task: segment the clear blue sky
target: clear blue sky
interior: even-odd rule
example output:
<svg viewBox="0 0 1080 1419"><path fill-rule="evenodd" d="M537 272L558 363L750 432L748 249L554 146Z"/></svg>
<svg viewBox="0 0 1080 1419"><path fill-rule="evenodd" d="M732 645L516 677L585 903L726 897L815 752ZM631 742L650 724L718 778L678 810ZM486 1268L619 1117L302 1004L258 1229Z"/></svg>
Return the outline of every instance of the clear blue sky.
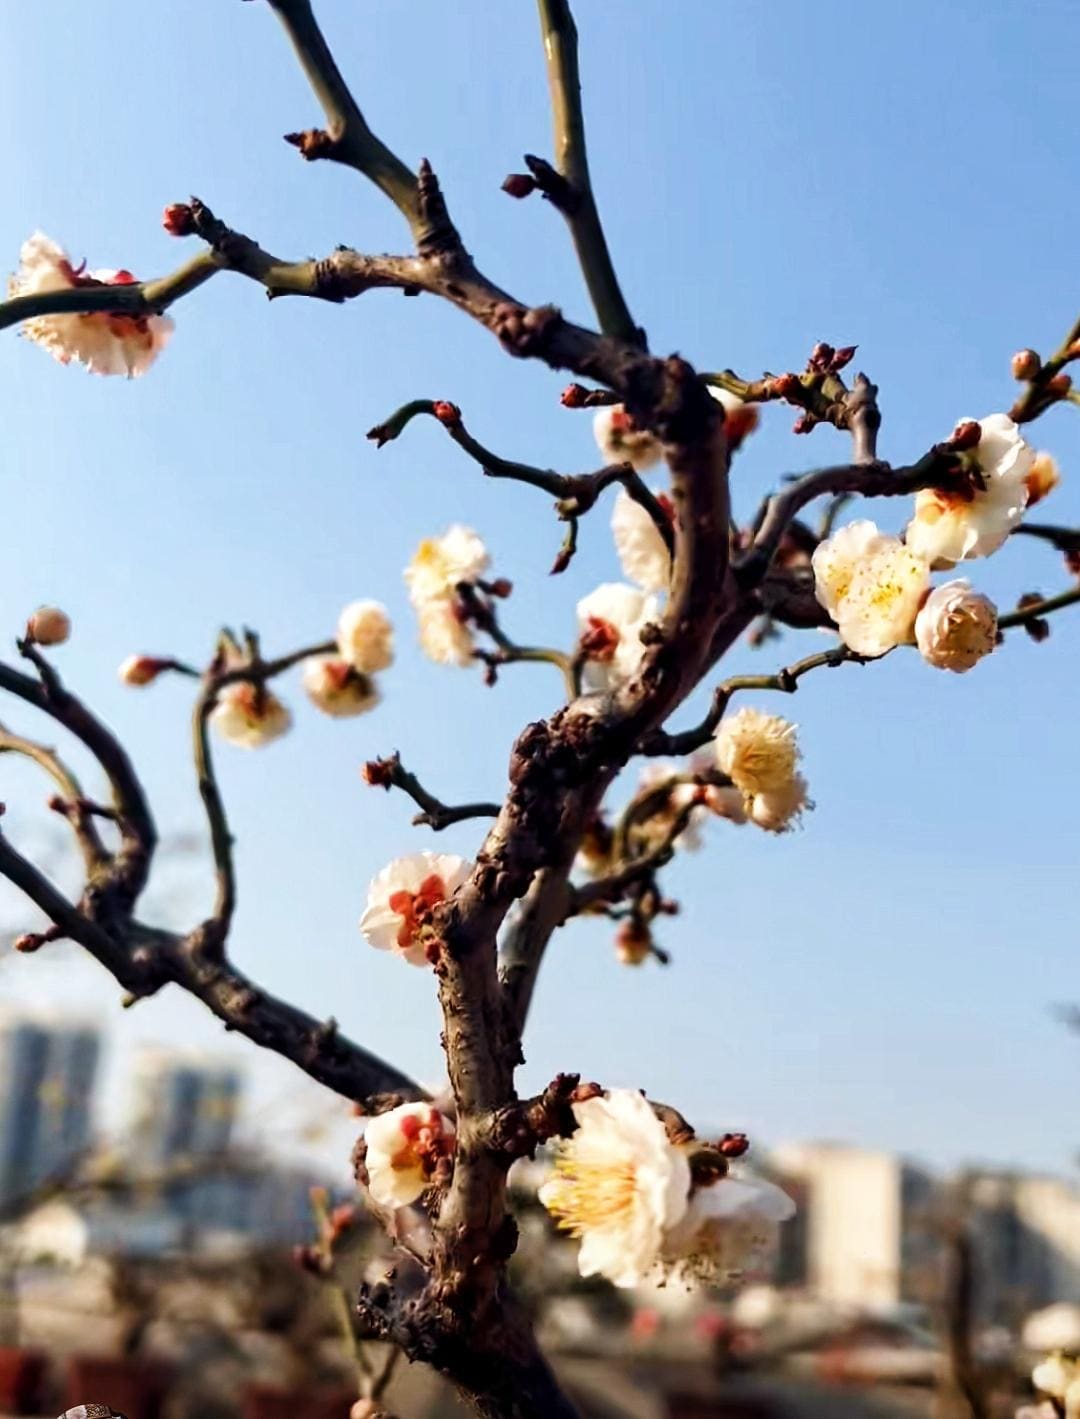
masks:
<svg viewBox="0 0 1080 1419"><path fill-rule="evenodd" d="M477 434L508 455L569 470L596 466L588 419L558 407L559 376L504 358L486 334L435 302L376 292L345 308L266 299L251 283L223 276L177 308L175 343L147 378L133 383L88 377L10 335L0 341L6 495L3 604L9 634L44 599L69 608L77 631L57 660L130 745L167 830L201 826L187 746L188 686L123 691L114 668L132 650L205 655L221 622L254 624L272 651L327 634L346 599L378 595L399 619L401 651L377 714L344 724L321 720L290 684L297 730L259 755L223 750L219 761L239 845L241 901L233 951L245 968L427 1079L441 1070L432 979L370 951L355 928L370 875L389 857L426 846L473 852L480 830L467 826L437 842L409 827L410 804L363 787L358 764L393 747L444 798L499 795L514 731L556 704L558 680L546 667L514 667L491 692L476 675L430 666L417 653L400 571L417 540L459 518L479 528L516 586L507 621L522 638L570 638L576 597L617 572L603 509L583 524L582 553L562 580L545 575L560 534L541 493L484 480L431 423L377 454L363 432L411 396L457 400ZM620 970L601 924L567 930L553 947L527 1040L526 1087L565 1067L672 1100L694 1117L770 1139L818 1135L899 1147L940 1162L984 1158L1066 1169L1080 1140L1075 1110L1080 1043L1049 1019L1050 1003L1077 997L1077 701L1080 612L1039 648L1020 637L965 678L934 672L908 654L869 669L822 673L773 707L799 719L816 812L787 839L715 825L706 851L669 874L686 910L665 934L671 969ZM579 0L587 110L597 193L628 298L656 348L753 374L797 365L817 338L852 343L882 391L884 456L906 462L966 417L1008 407L1015 347L1053 348L1078 309L1079 174L1072 128L1080 13L1071 3L878 4L835 24L806 4ZM268 8L235 0L113 0L93 23L78 6L0 6L0 47L9 57L0 105L6 199L0 214L0 259L13 269L21 240L38 226L95 264L160 275L189 253L160 230L159 209L191 192L284 256L402 246L398 214L348 170L303 163L278 137L319 117ZM546 87L531 3L323 0L322 21L372 123L407 160L432 159L468 243L486 270L523 298L588 313L562 224L540 201L513 203L498 188L526 151L550 151ZM265 1100L290 1080L171 992L124 1015L111 984L75 954L5 962L0 993L94 1007L125 1044L157 1035L239 1052ZM844 447L828 429L794 440L784 411L771 410L734 475L744 511L785 472L829 461ZM972 573L1000 601L1065 584L1055 556L1018 542ZM1040 422L1036 438L1058 454L1067 480L1049 511L1080 523L1080 419L1071 407ZM8 832L35 840L45 785L4 763ZM817 636L732 656L732 667L770 668L821 644ZM189 863L193 917L210 887ZM905 510L879 503L871 512L896 528Z"/></svg>

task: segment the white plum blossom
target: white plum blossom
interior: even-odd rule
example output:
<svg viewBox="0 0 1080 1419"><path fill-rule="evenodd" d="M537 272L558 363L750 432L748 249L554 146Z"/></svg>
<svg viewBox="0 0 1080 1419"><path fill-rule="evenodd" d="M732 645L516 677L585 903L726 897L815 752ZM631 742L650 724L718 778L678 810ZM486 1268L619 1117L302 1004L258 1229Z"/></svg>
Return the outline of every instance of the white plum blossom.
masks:
<svg viewBox="0 0 1080 1419"><path fill-rule="evenodd" d="M433 913L444 902L448 900L469 875L472 865L458 856L425 852L394 860L379 872L369 884L366 908L360 920L360 928L369 943L378 949L389 950L401 956L410 964L423 966L429 963L428 950Z"/></svg>
<svg viewBox="0 0 1080 1419"><path fill-rule="evenodd" d="M557 1151L554 1175L539 1188L539 1198L563 1230L580 1241L578 1263L581 1276L602 1275L619 1287L637 1286L660 1262L666 1233L686 1216L691 1183L690 1168L684 1153L669 1141L664 1127L645 1098L633 1090L615 1090L572 1105L579 1128Z"/></svg>
<svg viewBox="0 0 1080 1419"><path fill-rule="evenodd" d="M339 618L336 639L340 656L361 674L372 674L388 669L393 662L393 627L385 607L375 600L360 600L349 604L342 611Z"/></svg>
<svg viewBox="0 0 1080 1419"><path fill-rule="evenodd" d="M997 636L997 611L993 602L984 594L974 591L967 580L958 579L943 584L932 590L915 620L915 640L921 655L931 666L959 673L969 670L981 659L995 649Z"/></svg>
<svg viewBox="0 0 1080 1419"><path fill-rule="evenodd" d="M471 662L474 642L471 630L463 621L457 589L461 584L475 582L489 568L490 558L482 539L469 528L456 523L439 537L426 539L419 546L404 574L411 600L418 616L420 645L425 654L436 663L465 666Z"/></svg>
<svg viewBox="0 0 1080 1419"><path fill-rule="evenodd" d="M724 410L725 426L729 439L733 444L741 443L748 435L756 430L760 421L760 409L757 403L745 400L730 391L715 387L710 387L709 391L712 397Z"/></svg>
<svg viewBox="0 0 1080 1419"><path fill-rule="evenodd" d="M475 582L490 566L490 557L483 541L475 531L460 524L454 524L439 536L424 539L419 545L404 574L412 603L418 610L423 602L454 596L458 584Z"/></svg>
<svg viewBox="0 0 1080 1419"><path fill-rule="evenodd" d="M71 622L69 616L59 608L51 606L41 606L31 615L27 623L26 633L29 640L44 646L51 646L64 643L69 639L71 631Z"/></svg>
<svg viewBox="0 0 1080 1419"><path fill-rule="evenodd" d="M835 617L841 638L846 646L857 654L871 658L881 656L899 645L912 642L916 615L930 585L930 570L926 561L897 539L888 537L884 545L872 551L856 564L846 594L839 603Z"/></svg>
<svg viewBox="0 0 1080 1419"><path fill-rule="evenodd" d="M604 583L578 602L579 647L585 658L584 680L591 689L611 688L632 676L638 668L645 649L640 638L640 632L647 623L658 618L659 608L657 598L638 589L621 583Z"/></svg>
<svg viewBox="0 0 1080 1419"><path fill-rule="evenodd" d="M1041 451L1036 454L1025 480L1025 484L1028 494L1027 507L1030 508L1048 496L1061 482L1060 470L1056 460L1049 452Z"/></svg>
<svg viewBox="0 0 1080 1419"><path fill-rule="evenodd" d="M781 717L769 715L749 707L745 707L723 718L716 739L716 756L719 767L745 795L785 791L793 780L798 759L797 726Z"/></svg>
<svg viewBox="0 0 1080 1419"><path fill-rule="evenodd" d="M749 818L757 826L774 833L782 833L788 831L799 822L803 811L813 807L808 797L808 788L804 776L796 773L782 787L757 793L749 800Z"/></svg>
<svg viewBox="0 0 1080 1419"><path fill-rule="evenodd" d="M369 1191L375 1202L384 1207L398 1208L415 1202L431 1183L437 1165L442 1159L453 1156L456 1133L450 1120L428 1102L405 1103L367 1121L364 1132L366 1149L365 1164Z"/></svg>
<svg viewBox="0 0 1080 1419"><path fill-rule="evenodd" d="M624 573L630 581L648 591L658 592L667 590L671 572L671 557L664 540L648 511L621 487L614 502L611 523L616 550ZM667 516L674 517L671 501L661 493L657 500Z"/></svg>
<svg viewBox="0 0 1080 1419"><path fill-rule="evenodd" d="M167 342L174 328L171 318L161 315L138 316L102 311L34 316L23 323L21 332L61 363L80 362L92 373L133 377L144 374ZM125 270L85 271L83 266L75 267L65 250L42 233L37 231L21 247L19 271L9 280L8 296L19 297L82 288L135 284L135 278Z"/></svg>
<svg viewBox="0 0 1080 1419"><path fill-rule="evenodd" d="M1029 498L1027 481L1036 459L1035 452L1020 435L1019 428L1007 414L993 414L979 421L981 437L974 451L980 484L963 491L924 489L916 494L914 515L906 530L907 545L934 568L989 555L999 548L1021 520Z"/></svg>
<svg viewBox="0 0 1080 1419"><path fill-rule="evenodd" d="M724 1176L708 1185L694 1188L684 1219L666 1234L662 1261L666 1273L676 1279L714 1286L740 1278L745 1272L762 1263L775 1244L779 1225L795 1215L796 1206L788 1194L769 1181L746 1174Z"/></svg>
<svg viewBox="0 0 1080 1419"><path fill-rule="evenodd" d="M210 714L209 721L218 735L233 746L245 748L258 748L285 734L291 726L292 716L287 707L265 686L260 687L248 681L238 681L226 685L218 692L216 705Z"/></svg>
<svg viewBox="0 0 1080 1419"><path fill-rule="evenodd" d="M418 609L419 639L421 650L435 663L465 667L472 662L475 641L471 630L461 618L456 600L450 598L437 598L422 604Z"/></svg>
<svg viewBox="0 0 1080 1419"><path fill-rule="evenodd" d="M372 679L354 668L348 661L332 654L308 657L303 663L302 676L303 688L316 708L331 717L353 717L368 712L378 704L380 696Z"/></svg>
<svg viewBox="0 0 1080 1419"><path fill-rule="evenodd" d="M704 791L704 804L714 815L725 819L737 825L745 824L747 820L746 800L742 791L733 786L724 786L708 785Z"/></svg>
<svg viewBox="0 0 1080 1419"><path fill-rule="evenodd" d="M847 597L857 566L871 554L887 547L892 539L881 532L872 520L862 519L846 525L821 542L815 550L812 559L816 598L834 620L838 620L840 608Z"/></svg>
<svg viewBox="0 0 1080 1419"><path fill-rule="evenodd" d="M1051 1355L1036 1364L1032 1372L1032 1382L1035 1388L1054 1399L1064 1401L1069 1391L1080 1382L1080 1362L1059 1352Z"/></svg>
<svg viewBox="0 0 1080 1419"><path fill-rule="evenodd" d="M658 462L662 453L660 441L652 434L635 426L631 417L622 405L599 407L594 418L593 430L597 444L606 462L610 464L628 461L638 473L647 470Z"/></svg>

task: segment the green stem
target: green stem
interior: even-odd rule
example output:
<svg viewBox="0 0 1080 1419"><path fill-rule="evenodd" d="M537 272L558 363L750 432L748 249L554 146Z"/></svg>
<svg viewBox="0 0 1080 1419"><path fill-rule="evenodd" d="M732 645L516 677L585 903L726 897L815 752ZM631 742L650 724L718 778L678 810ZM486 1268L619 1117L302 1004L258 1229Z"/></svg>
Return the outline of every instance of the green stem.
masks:
<svg viewBox="0 0 1080 1419"><path fill-rule="evenodd" d="M574 200L563 208L591 300L603 333L639 347L645 343L621 292L596 205L589 174L578 59L578 35L568 0L538 0L552 108L556 167L573 189Z"/></svg>
<svg viewBox="0 0 1080 1419"><path fill-rule="evenodd" d="M312 10L309 0L269 0L285 30L314 93L326 116L328 131L338 150L335 156L366 176L398 207L419 242L424 226L415 174L372 132L338 68Z"/></svg>

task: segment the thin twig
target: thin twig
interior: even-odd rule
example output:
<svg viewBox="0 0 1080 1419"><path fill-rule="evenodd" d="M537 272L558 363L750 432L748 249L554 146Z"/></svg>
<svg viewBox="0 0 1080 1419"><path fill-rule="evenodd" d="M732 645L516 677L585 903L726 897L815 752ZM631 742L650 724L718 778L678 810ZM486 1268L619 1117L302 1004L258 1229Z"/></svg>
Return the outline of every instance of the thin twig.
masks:
<svg viewBox="0 0 1080 1419"><path fill-rule="evenodd" d="M368 783L388 789L393 787L405 792L422 811L411 820L415 826L430 826L436 833L458 822L477 817L496 817L501 806L493 802L477 802L454 806L447 805L426 790L415 775L402 766L400 755L396 752L388 757L373 761L365 766L364 777Z"/></svg>
<svg viewBox="0 0 1080 1419"><path fill-rule="evenodd" d="M21 754L35 762L49 774L59 788L64 811L81 850L85 866L90 873L111 860L93 821L94 807L86 800L76 777L54 750L16 734L0 725L0 753L9 752Z"/></svg>

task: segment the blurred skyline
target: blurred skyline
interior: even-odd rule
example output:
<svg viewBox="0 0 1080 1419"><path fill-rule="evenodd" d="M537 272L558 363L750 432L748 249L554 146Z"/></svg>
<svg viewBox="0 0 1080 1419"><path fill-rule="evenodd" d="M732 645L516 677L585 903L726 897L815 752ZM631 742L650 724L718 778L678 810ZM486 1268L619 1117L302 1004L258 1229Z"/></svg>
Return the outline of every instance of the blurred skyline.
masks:
<svg viewBox="0 0 1080 1419"><path fill-rule="evenodd" d="M3 602L12 639L35 604L56 601L75 621L57 667L128 744L164 831L203 832L188 744L189 683L124 690L115 668L133 650L205 659L221 623L253 625L272 654L331 635L340 605L362 595L385 600L398 624L398 656L375 714L334 723L307 706L294 676L282 689L297 715L293 734L255 755L220 747L216 756L237 841L240 904L230 949L244 970L426 1081L442 1076L432 978L369 949L356 929L370 876L391 857L425 848L474 853L484 825L466 824L438 836L409 826L413 804L362 785L360 763L392 749L444 801L500 796L514 734L558 703L560 680L550 666L508 666L495 688L421 658L400 572L418 540L459 519L479 529L514 589L504 621L520 640L570 642L577 598L618 572L603 505L583 520L580 552L564 578L546 575L562 533L542 493L485 480L430 420L377 454L363 433L410 397L447 397L461 405L473 433L503 455L571 471L598 465L589 416L558 407L562 376L505 357L483 331L434 301L375 291L342 308L266 298L250 281L222 275L176 307L174 342L146 378L128 383L61 368L12 333L0 341L9 525ZM672 967L619 968L604 923L578 923L554 941L529 1025L524 1089L565 1068L672 1101L696 1120L770 1140L822 1136L896 1148L941 1163L980 1159L1063 1170L1072 1165L1079 1042L1050 1017L1053 1003L1076 998L1076 698L1080 611L1064 611L1042 647L1018 635L967 677L936 673L912 655L808 677L798 695L745 698L797 720L816 811L787 838L710 824L705 852L677 858L664 879L685 910L663 933ZM750 374L799 366L817 338L860 345L857 361L881 387L883 457L907 463L967 416L1008 408L1015 348L1054 349L1076 314L1077 157L1061 117L1071 110L1080 12L1069 4L884 4L840 27L800 4L577 5L593 180L622 285L655 350ZM0 255L14 270L21 242L38 226L90 263L161 275L195 249L160 230L160 208L195 191L224 219L284 256L405 247L398 213L351 171L301 161L278 135L319 121L317 107L267 6L214 0L112 1L107 25L59 24L56 9L20 3L0 8L0 45L16 59L0 97L9 198L0 214ZM550 152L548 99L534 6L414 0L406 21L391 0L322 0L317 11L372 127L411 164L429 156L479 266L511 291L591 321L564 227L538 198L516 204L498 189L525 151ZM0 998L85 1009L113 1030L113 1099L132 1043L156 1038L242 1058L269 1114L296 1079L172 990L123 1012L118 987L76 952L0 960ZM736 506L744 516L783 474L834 461L847 445L828 428L796 440L788 411L771 408L734 468ZM1067 583L1058 557L1023 538L966 573L1001 603ZM1080 524L1078 411L1065 407L1040 420L1031 437L1059 457L1065 482L1039 519ZM4 762L0 793L15 842L41 841L46 787L26 766ZM720 674L774 668L827 643L815 633L733 653ZM192 922L210 901L210 871L190 861L162 910ZM53 742L52 728L6 702L0 720ZM865 513L898 530L907 507L880 501ZM20 927L30 917L6 884L0 902Z"/></svg>

